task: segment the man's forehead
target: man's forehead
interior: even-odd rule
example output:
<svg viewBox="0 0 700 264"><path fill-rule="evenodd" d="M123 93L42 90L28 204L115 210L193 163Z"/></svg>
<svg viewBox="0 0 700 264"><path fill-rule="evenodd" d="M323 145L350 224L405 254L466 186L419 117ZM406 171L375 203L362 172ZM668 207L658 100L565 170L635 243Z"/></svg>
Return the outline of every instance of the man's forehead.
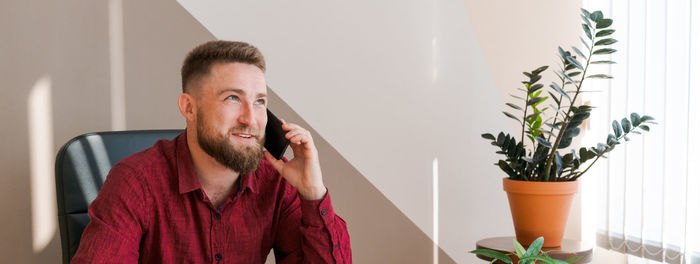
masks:
<svg viewBox="0 0 700 264"><path fill-rule="evenodd" d="M240 94L262 96L266 96L267 92L267 87L263 71L253 65L241 63L217 63L212 66L209 74L204 79L206 92L218 95L228 92L234 92Z"/></svg>

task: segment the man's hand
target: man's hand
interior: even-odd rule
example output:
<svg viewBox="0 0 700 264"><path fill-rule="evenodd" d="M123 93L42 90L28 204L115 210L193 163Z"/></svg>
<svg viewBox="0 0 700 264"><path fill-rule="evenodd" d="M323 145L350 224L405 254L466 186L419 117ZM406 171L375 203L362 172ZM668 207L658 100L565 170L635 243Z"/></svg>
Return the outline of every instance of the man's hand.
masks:
<svg viewBox="0 0 700 264"><path fill-rule="evenodd" d="M286 132L285 137L290 140L290 145L293 150L294 158L286 163L280 160L275 159L269 152L265 151L264 155L268 162L293 186L298 190L303 199L310 200L317 200L323 198L327 191L323 183L321 170L318 156L318 152L313 142L310 132L295 124L287 123L282 119L283 124L282 127Z"/></svg>

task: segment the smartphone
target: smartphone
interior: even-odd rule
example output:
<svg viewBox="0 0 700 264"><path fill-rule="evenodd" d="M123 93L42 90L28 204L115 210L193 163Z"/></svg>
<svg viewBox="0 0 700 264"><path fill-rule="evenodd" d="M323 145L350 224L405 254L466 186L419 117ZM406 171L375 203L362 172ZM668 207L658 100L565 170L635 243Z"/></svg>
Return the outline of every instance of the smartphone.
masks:
<svg viewBox="0 0 700 264"><path fill-rule="evenodd" d="M270 154L278 160L282 158L286 150L290 143L290 141L285 138L286 131L282 130L282 122L267 108L267 122L265 134L265 141L264 146Z"/></svg>

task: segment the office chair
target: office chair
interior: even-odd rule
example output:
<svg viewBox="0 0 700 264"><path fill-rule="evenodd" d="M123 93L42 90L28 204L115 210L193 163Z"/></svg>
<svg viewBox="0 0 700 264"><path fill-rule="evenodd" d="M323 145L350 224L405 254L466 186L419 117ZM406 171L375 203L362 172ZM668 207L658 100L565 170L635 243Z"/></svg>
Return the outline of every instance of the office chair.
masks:
<svg viewBox="0 0 700 264"><path fill-rule="evenodd" d="M143 130L137 131L101 132L84 134L76 137L67 142L58 152L55 165L55 175L59 225L61 240L63 263L69 263L78 248L81 236L83 231L90 220L87 211L88 207L95 198L112 166L122 159L132 154L153 146L159 139L172 139L184 130Z"/></svg>

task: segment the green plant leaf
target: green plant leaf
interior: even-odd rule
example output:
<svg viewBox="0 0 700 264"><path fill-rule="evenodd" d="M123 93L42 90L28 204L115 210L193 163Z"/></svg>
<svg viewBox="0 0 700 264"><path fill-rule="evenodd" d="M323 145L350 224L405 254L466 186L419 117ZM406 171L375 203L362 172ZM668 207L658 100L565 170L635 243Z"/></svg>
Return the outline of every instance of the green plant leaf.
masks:
<svg viewBox="0 0 700 264"><path fill-rule="evenodd" d="M592 27L592 25L589 19L587 19L589 18L583 15L580 15L582 19L582 21L588 25L590 27Z"/></svg>
<svg viewBox="0 0 700 264"><path fill-rule="evenodd" d="M599 54L611 54L616 52L617 51L616 49L606 48L603 48L596 50L592 53L596 55Z"/></svg>
<svg viewBox="0 0 700 264"><path fill-rule="evenodd" d="M612 79L613 77L609 75L603 74L597 74L593 75L590 75L585 78L602 79Z"/></svg>
<svg viewBox="0 0 700 264"><path fill-rule="evenodd" d="M566 59L577 68L583 70L584 68L581 64L581 63L577 61L574 57L570 56L567 56Z"/></svg>
<svg viewBox="0 0 700 264"><path fill-rule="evenodd" d="M572 153L569 153L563 156L563 162L565 165L569 165L573 162L575 155L575 150L571 149Z"/></svg>
<svg viewBox="0 0 700 264"><path fill-rule="evenodd" d="M541 84L535 84L528 90L528 94L530 94L542 88L544 86ZM537 94L536 96L538 96Z"/></svg>
<svg viewBox="0 0 700 264"><path fill-rule="evenodd" d="M613 134L609 134L606 141L607 145L612 146L616 145L617 144L617 140L615 136Z"/></svg>
<svg viewBox="0 0 700 264"><path fill-rule="evenodd" d="M601 154L601 155L605 153L605 149L609 146L602 143L598 143L596 147L597 154Z"/></svg>
<svg viewBox="0 0 700 264"><path fill-rule="evenodd" d="M580 256L577 256L573 257L563 261L563 263L573 263L580 259L582 257Z"/></svg>
<svg viewBox="0 0 700 264"><path fill-rule="evenodd" d="M559 125L548 123L546 123L544 124L551 128L558 130L561 128L558 126Z"/></svg>
<svg viewBox="0 0 700 264"><path fill-rule="evenodd" d="M596 33L595 36L597 37L601 37L608 36L614 33L616 31L613 29L604 29L606 30L601 30Z"/></svg>
<svg viewBox="0 0 700 264"><path fill-rule="evenodd" d="M553 133L549 131L545 130L540 130L541 133L546 134L550 136L556 137L557 136Z"/></svg>
<svg viewBox="0 0 700 264"><path fill-rule="evenodd" d="M543 237L539 237L533 241L528 248L525 254L525 257L533 256L537 256L539 253L542 247L544 240L544 238Z"/></svg>
<svg viewBox="0 0 700 264"><path fill-rule="evenodd" d="M631 121L633 126L636 127L641 123L640 116L636 113L632 113L630 116Z"/></svg>
<svg viewBox="0 0 700 264"><path fill-rule="evenodd" d="M592 36L590 28L586 24L582 24L582 27L585 33L588 38L588 39L592 39Z"/></svg>
<svg viewBox="0 0 700 264"><path fill-rule="evenodd" d="M596 29L601 29L606 28L612 25L613 21L612 19L600 18L602 19L595 20L596 24Z"/></svg>
<svg viewBox="0 0 700 264"><path fill-rule="evenodd" d="M514 95L511 94L510 96L517 99L522 100L524 100L524 98Z"/></svg>
<svg viewBox="0 0 700 264"><path fill-rule="evenodd" d="M620 124L617 120L614 120L612 123L613 130L615 134L615 137L619 137L623 134L623 130Z"/></svg>
<svg viewBox="0 0 700 264"><path fill-rule="evenodd" d="M564 78L573 84L577 83L571 78L571 77L566 74L567 73L562 72Z"/></svg>
<svg viewBox="0 0 700 264"><path fill-rule="evenodd" d="M500 132L497 137L497 140L496 140L499 146L503 145L506 139L506 137L504 133L502 132Z"/></svg>
<svg viewBox="0 0 700 264"><path fill-rule="evenodd" d="M559 98L558 100L555 94L554 94L550 91L548 91L548 92L553 100L554 100L557 105L561 104L560 103ZM550 106L554 106L552 105L550 104Z"/></svg>
<svg viewBox="0 0 700 264"><path fill-rule="evenodd" d="M516 255L517 255L518 259L522 259L524 255L526 252L525 248L514 238L513 241L513 243Z"/></svg>
<svg viewBox="0 0 700 264"><path fill-rule="evenodd" d="M488 133L483 133L485 134L481 134L481 137L485 139L493 140L495 141L496 139L492 134Z"/></svg>
<svg viewBox="0 0 700 264"><path fill-rule="evenodd" d="M587 49L588 50L590 51L591 49L588 43L581 37L579 37L580 40Z"/></svg>
<svg viewBox="0 0 700 264"><path fill-rule="evenodd" d="M510 166L509 167L507 162L503 160L499 160L498 164L497 164L502 170L508 174L511 179L517 179L517 174Z"/></svg>
<svg viewBox="0 0 700 264"><path fill-rule="evenodd" d="M547 65L536 68L538 69L533 70L534 75L535 74L538 74L546 70L546 68L547 70L549 66L545 66Z"/></svg>
<svg viewBox="0 0 700 264"><path fill-rule="evenodd" d="M522 108L517 105L510 103L506 103L506 105L517 110L522 110Z"/></svg>
<svg viewBox="0 0 700 264"><path fill-rule="evenodd" d="M601 11L596 11L592 13L588 16L590 17L592 21L597 22L604 17Z"/></svg>
<svg viewBox="0 0 700 264"><path fill-rule="evenodd" d="M555 157L554 162L556 166L556 170L558 176L559 175L563 167L563 159L559 152L555 152Z"/></svg>
<svg viewBox="0 0 700 264"><path fill-rule="evenodd" d="M528 105L533 105L539 103L545 99L545 98L540 97L536 97L534 98L533 98L527 101L527 105L530 106Z"/></svg>
<svg viewBox="0 0 700 264"><path fill-rule="evenodd" d="M580 8L580 9L582 12L586 17L590 17L590 12L584 8Z"/></svg>
<svg viewBox="0 0 700 264"><path fill-rule="evenodd" d="M626 133L630 133L629 132L632 128L631 122L630 122L626 117L621 120L621 124L624 132Z"/></svg>
<svg viewBox="0 0 700 264"><path fill-rule="evenodd" d="M557 264L554 260L548 257L540 256L532 256L524 258L521 261L521 263L526 263L524 262L530 263L533 261L538 260L548 264Z"/></svg>
<svg viewBox="0 0 700 264"><path fill-rule="evenodd" d="M557 49L560 56L564 61L567 56L568 56L566 52L565 52L559 45Z"/></svg>
<svg viewBox="0 0 700 264"><path fill-rule="evenodd" d="M641 128L643 130L648 132L650 129L647 125L640 125L639 128Z"/></svg>
<svg viewBox="0 0 700 264"><path fill-rule="evenodd" d="M508 117L516 121L520 124L522 124L522 123L518 118L511 114L507 112L503 111L504 114Z"/></svg>
<svg viewBox="0 0 700 264"><path fill-rule="evenodd" d="M536 137L535 140L541 145L550 149L552 148L551 144L545 139L541 137Z"/></svg>
<svg viewBox="0 0 700 264"><path fill-rule="evenodd" d="M508 263L510 264L513 262L512 261L507 255L497 251L486 249L476 249L469 252L477 255L481 255L486 257L491 258L497 259L504 262L504 263Z"/></svg>
<svg viewBox="0 0 700 264"><path fill-rule="evenodd" d="M572 142L572 138L562 138L558 147L558 149L562 149L566 148L570 146Z"/></svg>
<svg viewBox="0 0 700 264"><path fill-rule="evenodd" d="M543 112L537 112L533 113L525 117L527 118L524 119L529 120L536 116L538 116ZM537 120L533 120L534 123Z"/></svg>
<svg viewBox="0 0 700 264"><path fill-rule="evenodd" d="M643 123L648 121L655 120L654 118L650 116L645 115L640 118L640 122Z"/></svg>
<svg viewBox="0 0 700 264"><path fill-rule="evenodd" d="M574 128L567 128L563 135L564 138L572 138L578 136L580 133L580 128L576 127L572 127Z"/></svg>
<svg viewBox="0 0 700 264"><path fill-rule="evenodd" d="M555 83L553 83L549 86L564 97L571 101L571 99L567 93L560 87Z"/></svg>
<svg viewBox="0 0 700 264"><path fill-rule="evenodd" d="M605 38L607 39L602 39L598 41L596 41L594 45L609 45L613 44L617 42L617 40L612 38Z"/></svg>
<svg viewBox="0 0 700 264"><path fill-rule="evenodd" d="M574 46L572 46L572 48L579 56L585 60L588 58L579 50L579 49Z"/></svg>
<svg viewBox="0 0 700 264"><path fill-rule="evenodd" d="M616 62L608 60L603 60L601 61L595 61L589 62L592 64L616 64Z"/></svg>

